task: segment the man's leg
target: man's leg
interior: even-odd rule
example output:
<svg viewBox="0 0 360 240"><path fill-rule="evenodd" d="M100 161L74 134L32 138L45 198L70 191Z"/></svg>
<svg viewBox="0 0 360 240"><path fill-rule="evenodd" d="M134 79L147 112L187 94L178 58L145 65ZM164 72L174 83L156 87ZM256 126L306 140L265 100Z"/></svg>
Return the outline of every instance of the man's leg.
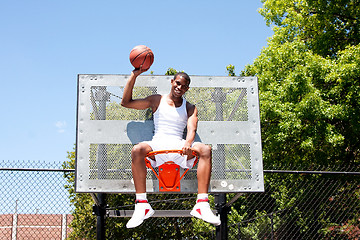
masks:
<svg viewBox="0 0 360 240"><path fill-rule="evenodd" d="M146 165L144 159L147 153L149 153L152 149L148 144L144 143L139 143L133 147L131 154L132 160L132 169L133 177L136 193L135 210L132 217L127 224L127 228L133 228L138 226L146 219L150 217L154 214L154 210L151 207L147 200L146 193L146 172L147 174Z"/></svg>
<svg viewBox="0 0 360 240"><path fill-rule="evenodd" d="M201 143L197 143L193 148L199 155L199 160L197 170L198 189L198 193L197 202L190 214L207 222L211 223L215 225L220 225L221 223L220 218L214 215L210 207L208 197L208 190L210 182L211 173L212 167L212 158L211 147Z"/></svg>
<svg viewBox="0 0 360 240"><path fill-rule="evenodd" d="M212 160L211 147L202 143L197 143L193 148L199 155L199 160L197 170L198 189L198 193L208 193L209 184L211 175L212 165Z"/></svg>
<svg viewBox="0 0 360 240"><path fill-rule="evenodd" d="M145 193L146 191L146 173L147 175L146 165L144 159L145 157L152 149L148 144L144 143L139 143L133 147L131 154L132 162L132 171L135 188L136 189L136 193Z"/></svg>

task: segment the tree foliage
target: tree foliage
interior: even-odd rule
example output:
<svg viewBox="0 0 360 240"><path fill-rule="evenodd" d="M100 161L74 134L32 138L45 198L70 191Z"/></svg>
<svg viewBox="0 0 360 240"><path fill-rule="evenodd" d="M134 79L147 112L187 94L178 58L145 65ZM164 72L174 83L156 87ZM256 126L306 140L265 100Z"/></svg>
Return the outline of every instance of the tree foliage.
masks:
<svg viewBox="0 0 360 240"><path fill-rule="evenodd" d="M303 1L286 0L282 1L269 0L264 2L264 6L260 11L269 25L274 25L274 34L253 64L246 67L242 75L258 75L260 98L263 145L265 162L272 164L280 161L287 164L355 164L359 162L359 151L360 141L359 137L360 119L357 113L359 109L360 84L359 80L360 74L360 49L358 33L359 25L349 21L359 16L354 14L360 10L356 1L315 1L311 0ZM324 37L330 41L323 41Z"/></svg>
<svg viewBox="0 0 360 240"><path fill-rule="evenodd" d="M265 18L267 25L274 26L274 34L271 41L277 44L281 44L294 41L301 41L311 50L316 54L325 57L330 56L335 58L339 51L343 50L350 45L356 45L360 43L360 27L359 23L360 11L360 0L307 0L303 1L285 0L261 0L264 4L260 12Z"/></svg>
<svg viewBox="0 0 360 240"><path fill-rule="evenodd" d="M334 169L339 170L338 166L347 167L358 167L360 160L360 140L359 136L360 124L360 73L359 0L306 0L302 1L288 0L267 0L260 11L269 26L273 26L274 35L268 40L268 44L251 65L247 65L241 74L247 76L257 76L259 80L259 89L264 165L266 169L276 169L284 166L288 168L292 165L297 170L325 169L329 170ZM283 211L297 207L291 212L294 222L286 224L275 217L275 231L282 232L285 225L303 237L310 228L309 219L318 219L317 234L326 234L331 235L329 226L340 226L347 223L328 222L339 212L345 213L349 222L357 222L358 216L357 209L348 209L341 205L326 217L316 213L328 211L326 202L327 196L317 188L301 189L302 182L310 178L274 177L265 178L266 186L274 191L267 197L274 202L275 209L270 209L265 205L256 210L267 214L276 210ZM347 184L350 190L343 198L353 198L357 193L357 185ZM320 203L318 211L310 211L306 208L312 200ZM243 203L236 203L234 208L239 209L246 203L245 198ZM294 193L287 186L298 187L299 191ZM256 213L247 211L248 216L256 217ZM340 186L338 192L344 191ZM247 226L248 231L252 226Z"/></svg>

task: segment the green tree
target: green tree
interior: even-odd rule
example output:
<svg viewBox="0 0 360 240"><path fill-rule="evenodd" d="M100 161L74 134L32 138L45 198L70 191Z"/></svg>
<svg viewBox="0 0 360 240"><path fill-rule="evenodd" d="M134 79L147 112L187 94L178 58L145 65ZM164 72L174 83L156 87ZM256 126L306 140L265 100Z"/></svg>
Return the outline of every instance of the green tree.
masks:
<svg viewBox="0 0 360 240"><path fill-rule="evenodd" d="M336 57L339 51L343 50L350 45L356 45L360 43L360 31L359 19L360 13L359 0L307 0L303 1L285 0L261 0L264 4L260 11L264 17L268 26L274 26L274 33L271 42L278 44L295 41L301 41L311 50L316 54L325 57L327 56Z"/></svg>
<svg viewBox="0 0 360 240"><path fill-rule="evenodd" d="M360 127L359 108L360 82L359 61L359 28L358 21L352 22L351 19L358 18L359 5L357 1L315 1L311 0L303 1L286 0L282 1L268 0L260 11L268 25L274 25L274 34L253 64L247 66L241 74L258 76L260 97L263 146L265 163L271 163L281 162L288 164L355 164L359 162L359 151L360 141L358 132Z"/></svg>
<svg viewBox="0 0 360 240"><path fill-rule="evenodd" d="M268 169L288 168L292 166L297 170L319 169L319 166L327 166L327 170L338 170L342 167L358 167L360 160L360 140L359 136L360 126L360 72L359 1L335 0L331 1L311 0L298 1L292 0L267 0L260 11L269 26L273 26L274 34L269 40L268 44L252 64L245 67L241 74L245 76L257 76L259 80L259 95L260 101L264 167ZM305 209L311 201L324 202L319 205L319 212L326 211L325 194L318 189L301 189L301 182L306 179L300 176L296 178L283 176L265 179L267 187L274 190L271 195L265 193L269 201L274 201L274 209L269 209L265 204L256 210L265 213L297 207L292 213L294 221L290 228L301 236L306 236L307 229L311 228L307 219L317 219L318 224L316 228L326 232L329 227L331 216L327 218ZM350 222L356 222L358 209L348 209L339 207L339 211L345 213ZM352 189L345 197L351 198L356 195L356 185L348 186ZM278 219L275 227L275 231L287 225ZM234 209L243 209L244 202L235 204ZM248 217L256 217L256 212L246 211ZM298 193L286 186L297 186ZM250 233L254 226L247 226L246 231ZM337 192L345 191L340 187ZM332 222L339 225L346 224Z"/></svg>
<svg viewBox="0 0 360 240"><path fill-rule="evenodd" d="M236 75L235 72L235 66L231 64L230 64L226 67L227 73L228 71L228 76L235 76Z"/></svg>
<svg viewBox="0 0 360 240"><path fill-rule="evenodd" d="M166 72L165 75L174 75L179 72L175 69L170 67L169 67Z"/></svg>

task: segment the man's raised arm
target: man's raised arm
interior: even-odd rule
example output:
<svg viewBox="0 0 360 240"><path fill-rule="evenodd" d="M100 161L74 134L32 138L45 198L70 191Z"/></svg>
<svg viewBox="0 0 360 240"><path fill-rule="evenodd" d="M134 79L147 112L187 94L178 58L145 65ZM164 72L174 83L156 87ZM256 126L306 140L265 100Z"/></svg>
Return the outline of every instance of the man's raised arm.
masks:
<svg viewBox="0 0 360 240"><path fill-rule="evenodd" d="M140 69L135 69L131 74L129 79L126 84L124 88L123 96L121 102L121 106L128 108L138 109L139 110L146 109L150 107L151 107L151 100L150 96L143 99L133 99L132 94L136 79L144 70Z"/></svg>

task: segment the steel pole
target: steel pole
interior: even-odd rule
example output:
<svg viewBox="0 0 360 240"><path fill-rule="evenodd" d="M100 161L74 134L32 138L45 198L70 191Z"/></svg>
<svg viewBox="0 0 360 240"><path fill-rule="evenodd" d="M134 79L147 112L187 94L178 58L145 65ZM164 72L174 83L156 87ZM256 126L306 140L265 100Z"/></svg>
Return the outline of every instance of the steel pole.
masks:
<svg viewBox="0 0 360 240"><path fill-rule="evenodd" d="M96 227L97 225L97 240L105 240L106 238L105 220L106 208L106 193L97 193L98 203L95 207L96 207L97 222ZM107 148L106 144L99 144L98 149L98 163L97 161L98 168L98 179L106 179L107 167ZM99 103L98 112L98 120L106 120L106 103L109 97L105 86L101 86L96 93L96 99Z"/></svg>
<svg viewBox="0 0 360 240"><path fill-rule="evenodd" d="M226 193L219 193L215 195L215 205L218 212L220 216L221 225L216 227L216 240L227 240L228 236L227 222L228 218L227 217L228 211L226 205ZM218 144L213 152L215 169L215 178L224 179L225 175L224 168L225 170L225 146L222 144ZM215 103L215 121L224 121L223 112L223 104L226 99L226 93L223 92L221 88L215 88L215 92L212 94L212 98Z"/></svg>

